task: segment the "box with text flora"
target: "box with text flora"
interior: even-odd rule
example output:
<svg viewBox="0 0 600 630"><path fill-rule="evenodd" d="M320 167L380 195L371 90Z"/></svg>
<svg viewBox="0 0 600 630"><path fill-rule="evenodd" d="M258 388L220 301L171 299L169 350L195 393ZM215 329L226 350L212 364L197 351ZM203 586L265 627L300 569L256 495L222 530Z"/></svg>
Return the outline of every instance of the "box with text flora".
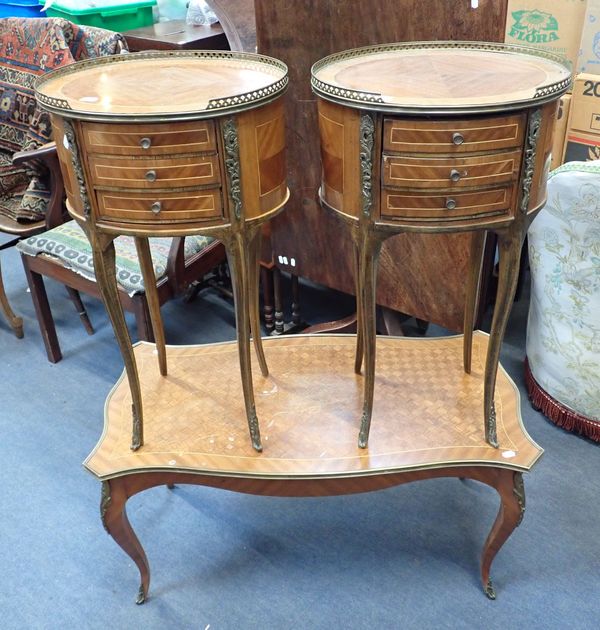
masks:
<svg viewBox="0 0 600 630"><path fill-rule="evenodd" d="M509 0L506 20L505 43L532 46L566 57L572 68L576 68L580 49L581 36L586 5L586 0Z"/></svg>

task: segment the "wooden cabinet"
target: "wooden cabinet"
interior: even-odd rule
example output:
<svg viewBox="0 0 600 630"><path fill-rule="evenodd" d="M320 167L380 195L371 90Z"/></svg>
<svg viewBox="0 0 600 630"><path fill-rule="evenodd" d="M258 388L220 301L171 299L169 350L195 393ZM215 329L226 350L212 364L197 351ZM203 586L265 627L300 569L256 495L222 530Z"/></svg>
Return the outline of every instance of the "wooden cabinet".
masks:
<svg viewBox="0 0 600 630"><path fill-rule="evenodd" d="M219 238L225 246L233 275L243 396L252 444L259 451L262 447L254 402L249 346L251 328L262 374L268 373L261 342L258 312L258 259L262 223L278 213L288 199L285 160L285 128L282 95L287 85L287 69L283 63L263 56L226 52L194 52L186 53L140 53L74 65L46 76L38 88L38 101L52 113L57 148L67 191L69 211L87 233L93 250L96 277L123 354L133 401L132 449L143 446L143 418L141 392L134 356L117 294L114 264L114 237L124 233L135 237L154 332L161 375L167 375L166 350L147 239L151 236L181 236L203 234Z"/></svg>
<svg viewBox="0 0 600 630"><path fill-rule="evenodd" d="M477 9L472 8L470 0L347 0L320 0L316 2L300 3L293 0L256 0L248 2L240 0L210 0L216 9L225 9L234 21L245 15L240 5L255 7L258 51L281 59L290 66L291 80L287 98L289 118L287 130L288 182L292 195L285 211L271 223L271 240L275 263L281 270L347 293L354 293L352 241L340 228L338 219L321 212L318 195L321 178L316 97L310 90L310 69L312 64L335 52L391 42L432 41L443 40L501 42L504 38L507 0L479 0ZM378 270L377 297L378 304L457 331L462 331L465 291L464 278L467 271L472 235L464 233L437 234L400 234L384 242ZM491 272L493 255L491 248L485 262ZM424 84L426 75L422 72L418 80ZM491 277L488 271L483 281Z"/></svg>
<svg viewBox="0 0 600 630"><path fill-rule="evenodd" d="M375 314L377 262L383 242L394 234L411 232L452 233L475 230L466 284L464 371L471 371L471 345L476 297L486 232L493 232L498 238L500 252L498 290L486 365L483 415L486 441L493 446L498 446L494 392L500 345L516 287L521 247L529 223L544 203L557 101L570 84L570 73L560 59L491 43L442 42L381 45L337 53L314 64L311 84L317 96L323 170L320 194L322 205L346 221L355 251L355 280L358 310L358 334L355 370L361 372L364 352L365 374L364 399L359 444L366 447L372 414L375 361Z"/></svg>

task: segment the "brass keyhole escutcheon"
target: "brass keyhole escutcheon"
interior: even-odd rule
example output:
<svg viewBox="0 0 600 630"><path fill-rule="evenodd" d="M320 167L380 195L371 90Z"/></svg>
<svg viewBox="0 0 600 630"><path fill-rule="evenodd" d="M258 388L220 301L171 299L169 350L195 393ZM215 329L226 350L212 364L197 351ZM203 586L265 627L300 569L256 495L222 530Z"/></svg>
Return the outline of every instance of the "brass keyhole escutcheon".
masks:
<svg viewBox="0 0 600 630"><path fill-rule="evenodd" d="M458 145L456 146L463 144L464 140L464 136L460 133L456 132L452 135L452 140L453 144Z"/></svg>
<svg viewBox="0 0 600 630"><path fill-rule="evenodd" d="M448 198L445 205L447 209L452 210L456 208L456 200L452 198Z"/></svg>
<svg viewBox="0 0 600 630"><path fill-rule="evenodd" d="M155 170L149 170L145 175L145 179L149 182L153 182L157 180L157 175Z"/></svg>
<svg viewBox="0 0 600 630"><path fill-rule="evenodd" d="M143 137L142 139L141 137L140 144L141 148L146 150L150 148L152 143L151 139L147 137Z"/></svg>
<svg viewBox="0 0 600 630"><path fill-rule="evenodd" d="M161 212L162 206L161 202L159 201L155 201L157 202L152 203L151 207L151 211L155 214L159 214Z"/></svg>

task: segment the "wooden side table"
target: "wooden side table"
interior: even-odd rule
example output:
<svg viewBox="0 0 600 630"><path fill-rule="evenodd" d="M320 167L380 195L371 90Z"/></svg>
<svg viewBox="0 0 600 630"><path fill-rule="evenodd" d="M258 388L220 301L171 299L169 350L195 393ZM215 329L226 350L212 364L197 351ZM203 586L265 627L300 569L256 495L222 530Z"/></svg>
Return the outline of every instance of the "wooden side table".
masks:
<svg viewBox="0 0 600 630"><path fill-rule="evenodd" d="M64 175L70 215L85 229L92 247L96 277L119 344L132 393L133 424L131 449L143 446L142 398L135 360L117 291L113 240L122 233L135 236L154 331L161 375L167 375L165 342L147 237L207 234L220 239L226 248L233 277L239 354L246 416L254 449L262 450L252 384L249 343L251 330L263 375L269 373L262 350L258 310L258 255L260 248L260 226L281 210L289 195L285 180L283 93L288 82L286 65L269 57L244 53L196 52L139 53L78 63L44 77L37 86L37 100L52 113L59 158Z"/></svg>
<svg viewBox="0 0 600 630"><path fill-rule="evenodd" d="M496 596L490 577L492 560L525 515L524 475L543 453L526 433L520 418L519 391L501 368L497 378L498 427L503 449L492 448L482 439L478 411L483 401L485 359L489 337L479 332L474 334L472 375L464 375L461 364L462 337L418 339L381 338L379 345L380 368L376 376L378 423L374 423L368 452L356 446L355 419L362 405L361 379L352 373L356 339L347 335L300 335L264 339L264 350L274 376L260 377L258 402L259 416L272 419L264 428L265 451L259 454L251 448L242 426L234 420L244 413L242 400L230 394L239 375L235 343L168 347L170 375L160 378L155 369L154 345L142 342L135 346L144 396L149 402L146 417L146 447L132 453L129 447L129 420L130 392L123 376L109 395L105 408L105 425L101 439L83 465L102 482L100 516L107 531L135 563L141 575L137 603L145 602L150 584L150 570L147 556L127 517L126 502L132 495L162 484L193 484L264 496L319 497L374 491L417 480L445 477L471 478L495 489L501 499L499 512L482 549L480 573L484 591L492 600Z"/></svg>
<svg viewBox="0 0 600 630"><path fill-rule="evenodd" d="M517 283L521 248L528 226L544 203L557 100L571 85L570 72L561 59L538 51L490 43L448 42L421 42L375 46L333 54L312 67L312 86L318 97L323 177L320 193L322 203L350 226L355 249L358 331L355 370L359 374L365 357L364 399L358 445L367 446L372 414L375 370L375 295L377 260L383 241L396 233L446 233L476 230L467 283L464 331L464 371L471 372L471 342L479 274L486 230L497 234L500 259L498 288L486 364L483 412L486 441L498 448L494 394L499 353Z"/></svg>

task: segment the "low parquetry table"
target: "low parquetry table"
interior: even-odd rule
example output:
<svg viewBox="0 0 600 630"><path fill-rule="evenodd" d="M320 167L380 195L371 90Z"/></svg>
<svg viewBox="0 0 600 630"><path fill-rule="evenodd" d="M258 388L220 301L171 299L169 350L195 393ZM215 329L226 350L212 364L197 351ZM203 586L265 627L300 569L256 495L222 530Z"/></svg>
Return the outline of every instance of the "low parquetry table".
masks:
<svg viewBox="0 0 600 630"><path fill-rule="evenodd" d="M142 398L134 354L119 298L115 273L114 239L119 235L134 235L155 338L161 375L167 375L167 359L155 277L147 238L153 236L182 237L199 234L217 237L226 247L234 291L239 354L246 419L254 449L262 448L254 400L250 362L250 329L263 375L269 373L261 345L258 298L258 261L262 224L280 211L290 195L286 184L284 107L281 99L288 82L287 67L280 61L260 55L223 51L188 51L127 54L84 61L46 75L36 84L36 98L50 112L71 215L88 235L93 254L95 275L123 357L132 395L132 450L144 444Z"/></svg>
<svg viewBox="0 0 600 630"><path fill-rule="evenodd" d="M368 47L336 53L316 63L312 69L312 86L318 98L323 175L320 193L322 204L348 224L355 247L358 333L355 372L360 373L364 357L364 400L360 418L359 445L366 448L371 423L375 372L375 292L378 256L384 239L403 232L437 233L475 231L466 293L463 366L466 373L471 371L471 340L481 263L486 232L496 233L499 253L498 287L486 363L483 423L486 439L491 446L503 446L497 436L494 391L500 348L517 284L521 250L528 226L544 204L558 98L571 86L571 75L563 59L536 49L477 42L412 42Z"/></svg>
<svg viewBox="0 0 600 630"><path fill-rule="evenodd" d="M362 406L362 377L353 373L355 336L312 335L264 339L264 351L272 370L270 376L256 376L257 408L262 421L265 450L259 454L251 447L239 418L244 416L243 403L236 394L240 380L235 343L167 347L170 369L164 378L155 369L155 345L143 342L134 347L146 409L144 447L134 452L129 448L131 394L123 375L106 400L104 435L83 465L102 481L101 518L106 530L138 566L142 580L136 603L142 603L148 595L150 572L147 557L127 518L125 506L131 496L160 484L195 484L260 495L292 497L338 495L378 490L417 480L444 477L470 478L494 487L500 496L500 510L482 549L481 577L485 593L495 599L489 571L495 555L524 516L525 498L522 476L543 453L527 434L521 422L519 391L500 367L496 388L497 427L502 449L491 447L483 438L480 426L480 409L483 402L485 359L490 339L484 333L474 333L471 375L463 373L461 361L463 337L416 339L383 337L379 340L373 425L368 450L356 445L356 417Z"/></svg>

